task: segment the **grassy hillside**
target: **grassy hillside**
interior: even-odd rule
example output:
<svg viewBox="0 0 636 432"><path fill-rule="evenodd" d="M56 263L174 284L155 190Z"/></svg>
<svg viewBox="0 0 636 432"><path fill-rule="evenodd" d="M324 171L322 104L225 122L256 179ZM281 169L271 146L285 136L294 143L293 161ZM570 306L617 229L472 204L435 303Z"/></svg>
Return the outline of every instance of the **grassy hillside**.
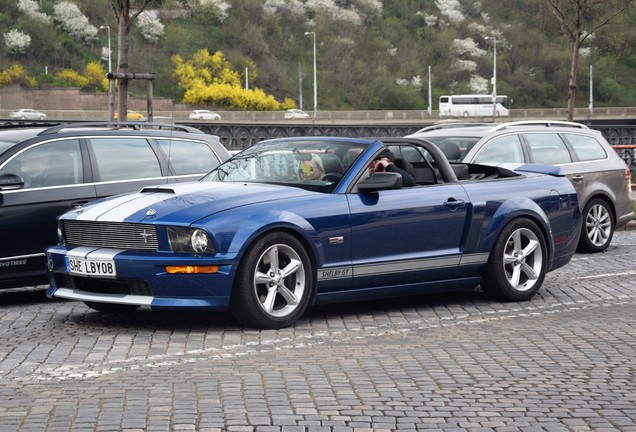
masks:
<svg viewBox="0 0 636 432"><path fill-rule="evenodd" d="M513 108L564 107L566 102L570 57L568 41L559 34L549 14L537 6L543 0L481 0L331 0L166 0L155 2L152 8L163 31L152 33L153 23L132 28L129 40L130 71L156 73L155 94L180 100L183 94L173 73L172 56L178 54L186 59L204 47L211 53L221 50L243 78L247 67L249 88L259 87L281 101L286 97L299 100L299 73L302 69L302 91L305 108L313 106L313 36L304 33L316 32L318 109L427 109L430 66L434 110L439 95L453 93L489 93L493 62L493 35L497 41L497 90L514 100ZM0 72L17 63L23 65L39 86L65 85L56 78L56 73L65 68L82 71L90 61L100 61L107 33L101 26L110 26L113 66L117 57L117 35L115 18L107 0L79 0L74 2L87 20L83 24L59 17L59 0L0 0L0 32L4 36L0 51ZM610 25L597 31L582 51L579 68L577 106L584 107L588 105L590 64L594 67L594 106L636 106L636 54L633 47L636 42L636 10L633 5ZM30 37L30 44L22 50L7 47L7 35L13 29ZM132 83L131 90L143 95L145 85Z"/></svg>

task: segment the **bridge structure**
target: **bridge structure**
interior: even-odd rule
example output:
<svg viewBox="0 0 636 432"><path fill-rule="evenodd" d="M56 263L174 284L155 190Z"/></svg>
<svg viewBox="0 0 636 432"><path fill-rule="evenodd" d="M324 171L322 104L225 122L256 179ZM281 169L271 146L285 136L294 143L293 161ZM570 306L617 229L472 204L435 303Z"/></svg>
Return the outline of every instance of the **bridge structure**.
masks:
<svg viewBox="0 0 636 432"><path fill-rule="evenodd" d="M299 136L317 136L368 137L401 137L414 133L420 129L435 124L434 122L410 122L406 123L394 122L347 122L339 123L301 122L297 120L293 122L274 122L270 123L256 122L220 122L178 121L178 123L190 126L219 137L222 143L230 150L241 150L265 139ZM599 130L611 145L631 146L636 144L636 120L622 120L577 121L593 129Z"/></svg>

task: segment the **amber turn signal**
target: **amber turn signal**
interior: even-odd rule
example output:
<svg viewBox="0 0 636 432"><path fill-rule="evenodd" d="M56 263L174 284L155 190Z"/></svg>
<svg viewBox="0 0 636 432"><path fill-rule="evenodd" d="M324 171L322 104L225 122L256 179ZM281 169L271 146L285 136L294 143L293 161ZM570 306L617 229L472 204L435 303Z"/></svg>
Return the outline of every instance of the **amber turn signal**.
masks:
<svg viewBox="0 0 636 432"><path fill-rule="evenodd" d="M167 273L174 274L202 274L217 273L219 268L218 266L166 266Z"/></svg>

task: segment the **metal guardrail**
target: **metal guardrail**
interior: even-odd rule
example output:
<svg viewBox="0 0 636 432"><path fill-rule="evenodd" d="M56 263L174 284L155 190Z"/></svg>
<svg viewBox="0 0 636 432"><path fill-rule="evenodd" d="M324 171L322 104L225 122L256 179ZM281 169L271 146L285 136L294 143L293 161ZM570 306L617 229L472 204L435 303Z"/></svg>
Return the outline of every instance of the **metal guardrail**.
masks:
<svg viewBox="0 0 636 432"><path fill-rule="evenodd" d="M365 124L369 122L430 123L446 119L439 116L439 111L415 110L375 110L353 111L306 111L311 117L306 120L292 120L284 118L285 111L221 111L215 111L220 114L223 122L233 123L238 122L242 123L247 122L265 123L280 122L291 124L297 123L328 124L350 123ZM607 107L595 108L592 112L587 108L576 108L574 114L575 121L583 122L598 120L613 120L620 123L633 122L636 118L636 107ZM495 118L496 122L535 119L543 119L566 120L568 111L564 108L513 109L509 111L511 116ZM46 113L48 120L72 121L108 121L108 110L40 110ZM161 110L154 110L153 118L160 118L175 122L188 121L189 110L176 109L171 111ZM12 110L0 109L0 118L8 118ZM470 120L483 121L493 121L492 116L480 118L471 117Z"/></svg>

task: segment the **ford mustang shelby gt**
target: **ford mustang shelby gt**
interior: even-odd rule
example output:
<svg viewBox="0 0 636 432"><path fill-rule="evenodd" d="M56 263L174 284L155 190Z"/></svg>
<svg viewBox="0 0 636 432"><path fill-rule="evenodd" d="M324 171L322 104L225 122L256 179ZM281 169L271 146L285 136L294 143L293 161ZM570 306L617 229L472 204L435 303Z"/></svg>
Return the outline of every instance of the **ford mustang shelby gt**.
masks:
<svg viewBox="0 0 636 432"><path fill-rule="evenodd" d="M576 194L569 180L556 167L536 165L500 166L450 164L438 147L426 141L406 138L362 139L327 137L298 137L263 141L241 152L195 183L156 186L96 202L60 216L58 226L59 244L46 249L51 287L47 290L48 297L81 300L94 309L106 312L132 311L138 307L227 310L243 325L264 328L280 328L296 323L308 306L330 302L422 294L430 291L481 289L505 301L529 300L540 288L547 273L568 263L574 253L582 227ZM405 174L415 179L415 187L403 187Z"/></svg>

